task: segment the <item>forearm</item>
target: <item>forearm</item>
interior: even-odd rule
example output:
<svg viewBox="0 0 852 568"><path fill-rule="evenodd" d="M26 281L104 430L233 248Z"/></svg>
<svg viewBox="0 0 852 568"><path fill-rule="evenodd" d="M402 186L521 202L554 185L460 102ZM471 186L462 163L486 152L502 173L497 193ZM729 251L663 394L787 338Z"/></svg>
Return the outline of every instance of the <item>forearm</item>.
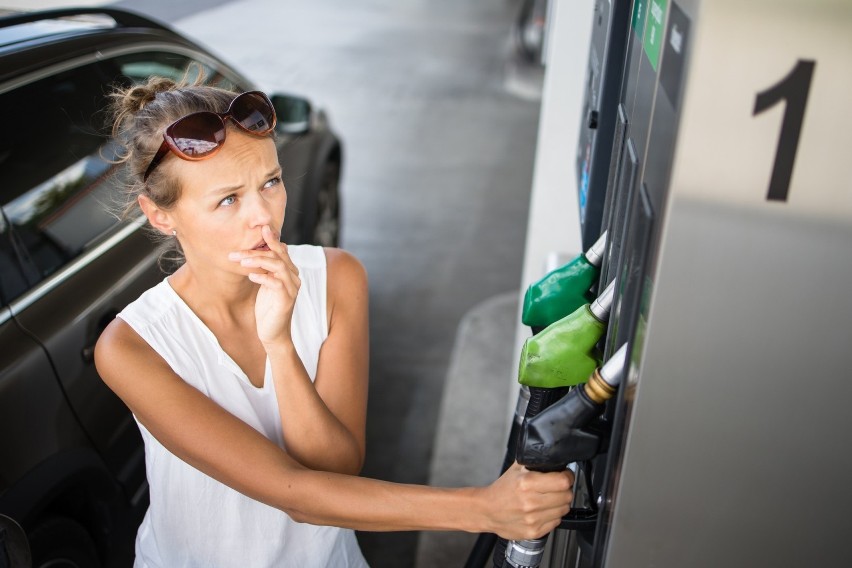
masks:
<svg viewBox="0 0 852 568"><path fill-rule="evenodd" d="M308 469L298 464L284 451L243 423L230 416L224 420L216 418L212 430L219 430L215 447L202 444L178 444L177 450L187 462L221 482L257 500L282 510L298 522L341 527L364 531L453 530L471 532L492 532L511 539L536 538L550 531L567 511L570 498L570 483L563 479L555 489L552 482L549 487L519 478L546 474L532 474L515 465L499 480L488 487L451 489L399 484L347 475ZM227 432L219 427L230 421ZM210 425L200 424L202 431Z"/></svg>
<svg viewBox="0 0 852 568"><path fill-rule="evenodd" d="M365 531L440 530L455 530L471 532L489 532L493 530L488 500L479 488L450 489L398 484L383 481L303 468L288 460L286 452L257 440L243 446L237 461L227 463L190 460L196 467L246 495L282 510L298 522L348 528Z"/></svg>
<svg viewBox="0 0 852 568"><path fill-rule="evenodd" d="M279 408L285 445L288 453L300 463L311 469L338 473L359 474L363 461L363 449L352 434L329 409L311 381L294 347L290 344L268 349Z"/></svg>
<svg viewBox="0 0 852 568"><path fill-rule="evenodd" d="M338 526L366 531L437 530L457 530L471 532L481 532L490 530L489 517L478 488L450 489L398 484L377 480L325 472L305 470L294 475L294 485L300 487L297 500L289 499L285 510L297 521L320 525Z"/></svg>

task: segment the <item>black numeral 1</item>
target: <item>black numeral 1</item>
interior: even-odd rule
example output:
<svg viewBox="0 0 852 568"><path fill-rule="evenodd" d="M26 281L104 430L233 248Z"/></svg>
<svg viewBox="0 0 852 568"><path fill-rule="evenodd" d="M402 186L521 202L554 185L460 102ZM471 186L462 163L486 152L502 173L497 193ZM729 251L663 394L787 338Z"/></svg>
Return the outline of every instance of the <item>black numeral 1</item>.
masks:
<svg viewBox="0 0 852 568"><path fill-rule="evenodd" d="M753 115L757 115L782 100L787 100L777 147L772 174L767 195L767 200L787 201L789 188L810 86L816 61L800 59L790 73L779 82L756 96Z"/></svg>

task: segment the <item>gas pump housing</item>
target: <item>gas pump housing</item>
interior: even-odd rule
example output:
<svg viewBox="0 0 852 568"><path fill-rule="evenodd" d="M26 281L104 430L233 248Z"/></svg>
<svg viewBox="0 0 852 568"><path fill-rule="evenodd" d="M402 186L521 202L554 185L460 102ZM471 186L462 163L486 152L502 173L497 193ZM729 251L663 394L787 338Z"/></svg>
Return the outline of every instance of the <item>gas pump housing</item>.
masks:
<svg viewBox="0 0 852 568"><path fill-rule="evenodd" d="M598 288L616 280L616 297L604 346L604 359L626 342L629 349L625 383L605 413L613 432L608 452L594 461L594 488L602 509L592 537L551 539L550 565L628 568L839 566L852 562L846 517L852 498L844 483L852 472L852 456L844 450L852 419L846 401L850 395L852 304L847 291L852 274L852 161L846 137L852 126L848 100L852 84L852 3L827 0L753 1L712 0L635 0L617 14L618 1L596 2L582 114L599 102L607 74L620 75L616 99L595 119L612 123L609 149L602 150L581 119L576 151L577 188L560 185L556 192L576 189L581 217L565 225L579 229L582 244L607 229L610 236ZM562 0L552 23L548 74L577 53L559 53L560 34L572 33ZM613 21L626 14L623 35L616 37L596 20L603 14ZM595 187L582 171L601 171L605 184ZM600 215L597 234L586 235L591 215ZM594 61L623 66L619 69L594 68ZM553 95L545 88L543 105L556 105Z"/></svg>

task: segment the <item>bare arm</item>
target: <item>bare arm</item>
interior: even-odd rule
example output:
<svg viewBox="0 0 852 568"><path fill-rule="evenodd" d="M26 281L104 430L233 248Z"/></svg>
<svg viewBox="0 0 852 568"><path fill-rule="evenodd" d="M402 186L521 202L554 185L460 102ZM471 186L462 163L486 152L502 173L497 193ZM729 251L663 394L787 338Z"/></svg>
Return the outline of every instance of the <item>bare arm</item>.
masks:
<svg viewBox="0 0 852 568"><path fill-rule="evenodd" d="M98 371L106 382L129 407L140 421L168 450L197 469L252 498L283 510L297 521L375 531L394 530L460 530L474 532L494 532L508 538L529 538L546 533L558 524L572 497L570 472L547 474L532 473L516 465L492 485L484 488L443 489L397 484L307 469L270 441L186 383L124 321L116 319L106 330L98 342L95 354Z"/></svg>
<svg viewBox="0 0 852 568"><path fill-rule="evenodd" d="M351 255L339 249L328 249L326 253L328 265L328 301L329 333L320 352L316 380L312 383L290 342L267 348L272 367L287 452L298 461L309 468L340 473L358 474L364 461L368 379L368 298L366 273L360 263Z"/></svg>
<svg viewBox="0 0 852 568"><path fill-rule="evenodd" d="M242 265L260 269L265 272L249 274L249 279L260 285L255 304L255 315L258 334L270 361L282 426L282 433L288 453L300 463L312 469L356 475L362 467L365 451L366 407L368 367L368 302L366 273L354 256L337 249L327 249L327 298L329 334L320 351L316 380L312 383L294 347L291 335L292 314L301 283L299 272L289 256L287 246L279 241L267 225L262 232L269 251L244 251L237 257Z"/></svg>

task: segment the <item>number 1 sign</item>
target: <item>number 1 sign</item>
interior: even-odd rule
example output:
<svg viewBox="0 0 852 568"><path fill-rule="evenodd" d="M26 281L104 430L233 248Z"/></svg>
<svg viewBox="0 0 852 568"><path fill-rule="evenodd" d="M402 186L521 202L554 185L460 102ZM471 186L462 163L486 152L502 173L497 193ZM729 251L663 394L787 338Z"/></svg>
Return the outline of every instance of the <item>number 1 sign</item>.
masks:
<svg viewBox="0 0 852 568"><path fill-rule="evenodd" d="M695 32L685 86L676 164L672 174L673 190L690 198L781 211L852 220L852 159L848 134L852 126L852 4L821 0L781 3L768 1L734 2L719 0L700 4L699 27Z"/></svg>

